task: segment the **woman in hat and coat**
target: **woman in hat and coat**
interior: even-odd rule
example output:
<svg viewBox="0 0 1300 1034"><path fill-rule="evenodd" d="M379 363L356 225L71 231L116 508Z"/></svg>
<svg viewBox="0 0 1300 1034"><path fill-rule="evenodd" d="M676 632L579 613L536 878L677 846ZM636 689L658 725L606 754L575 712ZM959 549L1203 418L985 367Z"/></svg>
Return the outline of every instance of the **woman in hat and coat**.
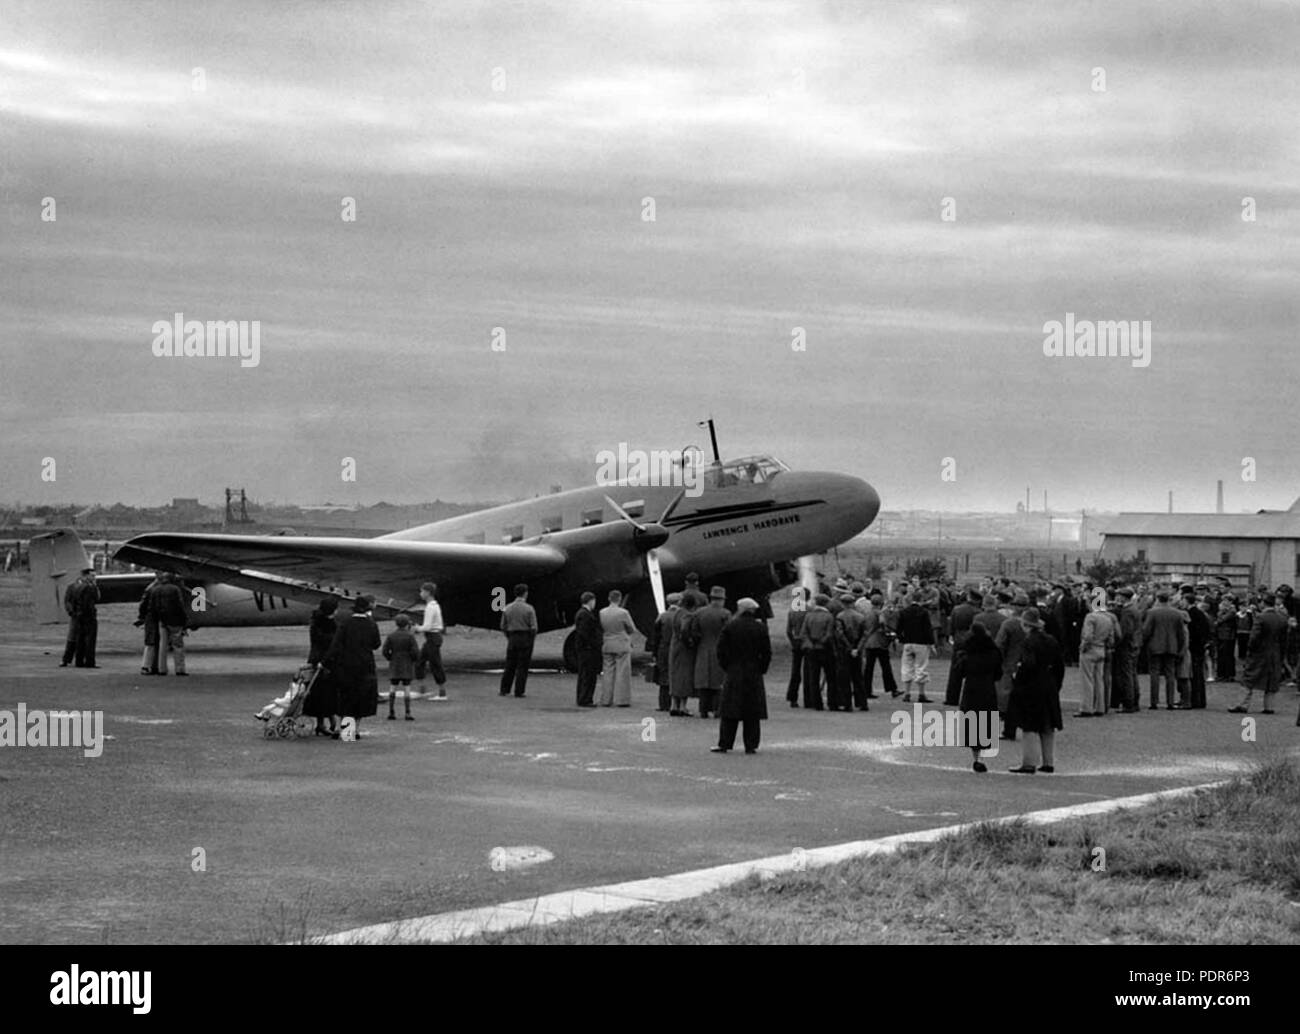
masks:
<svg viewBox="0 0 1300 1034"><path fill-rule="evenodd" d="M669 657L670 705L669 716L689 716L686 700L694 694L694 676L699 638L694 619L698 606L697 593L683 592L679 608L674 615Z"/></svg>
<svg viewBox="0 0 1300 1034"><path fill-rule="evenodd" d="M671 680L671 652L674 624L682 597L681 593L669 593L666 598L666 609L658 616L646 641L646 649L655 660L650 670L651 680L658 686L658 712L668 712L672 711L670 690Z"/></svg>
<svg viewBox="0 0 1300 1034"><path fill-rule="evenodd" d="M1009 771L1027 774L1037 771L1054 772L1054 733L1063 728L1059 695L1064 676L1064 658L1061 645L1045 631L1038 609L1030 607L1019 618L1026 631L1019 662L1013 675L1008 708L1008 720L1024 731L1021 765Z"/></svg>
<svg viewBox="0 0 1300 1034"><path fill-rule="evenodd" d="M371 604L368 597L358 596L352 601L352 614L340 624L324 661L325 666L337 680L340 703L340 715L354 720L356 738L361 738L359 727L361 718L376 715L378 707L378 684L374 653L381 645L380 633L370 614Z"/></svg>
<svg viewBox="0 0 1300 1034"><path fill-rule="evenodd" d="M997 684L1002 674L1002 656L985 625L976 623L971 626L963 643L962 684L958 706L964 717L963 725L966 735L966 744L972 751L974 772L985 773L988 769L980 759L980 751L992 749L998 732L993 726L998 711Z"/></svg>
<svg viewBox="0 0 1300 1034"><path fill-rule="evenodd" d="M307 698L303 706L303 713L316 718L315 735L338 737L339 694L336 683L331 674L320 667L333 642L337 629L335 615L338 605L337 600L330 598L321 601L311 615L309 627L310 647L307 663L318 667ZM325 724L326 717L330 720L328 731Z"/></svg>

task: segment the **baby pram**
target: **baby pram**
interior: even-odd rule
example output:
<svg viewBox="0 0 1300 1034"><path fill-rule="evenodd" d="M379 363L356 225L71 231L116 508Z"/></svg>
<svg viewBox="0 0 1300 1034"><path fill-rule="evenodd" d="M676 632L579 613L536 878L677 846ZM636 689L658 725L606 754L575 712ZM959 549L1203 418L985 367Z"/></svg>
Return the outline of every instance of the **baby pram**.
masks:
<svg viewBox="0 0 1300 1034"><path fill-rule="evenodd" d="M314 729L314 719L302 715L303 707L317 676L318 668L312 664L299 669L286 694L257 712L255 716L265 723L263 734L265 738L288 738L311 735Z"/></svg>

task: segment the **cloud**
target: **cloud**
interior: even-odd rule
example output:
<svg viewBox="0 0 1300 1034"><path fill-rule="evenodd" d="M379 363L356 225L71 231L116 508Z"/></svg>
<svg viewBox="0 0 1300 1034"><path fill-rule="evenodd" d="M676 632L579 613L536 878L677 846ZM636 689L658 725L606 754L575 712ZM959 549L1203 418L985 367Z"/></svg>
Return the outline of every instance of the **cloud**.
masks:
<svg viewBox="0 0 1300 1034"><path fill-rule="evenodd" d="M56 491L75 499L135 492L210 496L209 483L240 476L309 499L336 496L340 455L364 457L356 493L398 501L536 492L575 481L609 442L676 448L709 411L719 418L725 451L773 451L795 465L867 474L914 503L1002 505L1006 480L1041 479L1063 504L1120 507L1152 479L1128 461L1086 459L1068 430L1104 426L1105 449L1124 450L1115 427L1129 428L1162 478L1200 479L1225 445L1218 418L1186 421L1187 406L1237 416L1233 449L1263 452L1294 419L1261 388L1278 380L1297 321L1298 144L1294 116L1296 9L1153 4L598 3L431 5L138 4L94 8L52 1L14 4L0 58L0 254L6 275L0 429L17 450L0 458L0 481L25 497ZM1093 318L1152 319L1158 340L1152 370L1054 365L1041 357L1041 324L1069 311ZM264 362L255 372L151 357L148 327L179 310L196 319L261 319ZM946 489L928 474L929 455L979 448L985 475ZM49 448L96 458L53 489L34 481L29 451ZM1300 467L1283 449L1267 471L1278 506L1290 502ZM158 464L143 471L130 455L148 441ZM44 197L58 199L58 222L39 219ZM792 327L806 328L808 352L790 350ZM488 347L496 326L509 331L505 354ZM357 221L340 219L343 198L356 200ZM1092 90L1093 68L1106 69L1106 91ZM1244 197L1256 200L1256 221L1242 221ZM945 197L955 200L956 222L940 219ZM642 219L642 198L655 198L655 221Z"/></svg>

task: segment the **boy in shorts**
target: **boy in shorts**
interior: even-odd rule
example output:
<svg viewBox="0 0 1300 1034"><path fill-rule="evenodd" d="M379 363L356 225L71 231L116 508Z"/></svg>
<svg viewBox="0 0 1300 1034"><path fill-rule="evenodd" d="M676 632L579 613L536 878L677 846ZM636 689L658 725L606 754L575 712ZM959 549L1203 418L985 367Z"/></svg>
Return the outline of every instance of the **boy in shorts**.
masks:
<svg viewBox="0 0 1300 1034"><path fill-rule="evenodd" d="M395 619L396 628L387 637L382 648L382 654L389 661L390 691L388 720L395 720L395 700L399 685L403 688L405 707L405 721L413 720L410 704L410 684L413 677L420 652L415 636L409 629L410 619L406 614L398 614Z"/></svg>

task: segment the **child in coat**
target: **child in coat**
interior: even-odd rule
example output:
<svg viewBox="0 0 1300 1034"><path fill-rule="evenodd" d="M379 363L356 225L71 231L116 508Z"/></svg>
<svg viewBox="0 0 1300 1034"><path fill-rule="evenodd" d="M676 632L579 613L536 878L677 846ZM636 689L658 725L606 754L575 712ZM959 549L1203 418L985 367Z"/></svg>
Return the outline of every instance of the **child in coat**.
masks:
<svg viewBox="0 0 1300 1034"><path fill-rule="evenodd" d="M415 635L409 630L410 620L406 614L399 614L395 619L396 628L386 639L382 648L382 654L389 662L390 688L388 720L395 720L395 700L399 685L403 688L405 705L405 721L413 720L410 704L410 683L413 678L420 652Z"/></svg>

